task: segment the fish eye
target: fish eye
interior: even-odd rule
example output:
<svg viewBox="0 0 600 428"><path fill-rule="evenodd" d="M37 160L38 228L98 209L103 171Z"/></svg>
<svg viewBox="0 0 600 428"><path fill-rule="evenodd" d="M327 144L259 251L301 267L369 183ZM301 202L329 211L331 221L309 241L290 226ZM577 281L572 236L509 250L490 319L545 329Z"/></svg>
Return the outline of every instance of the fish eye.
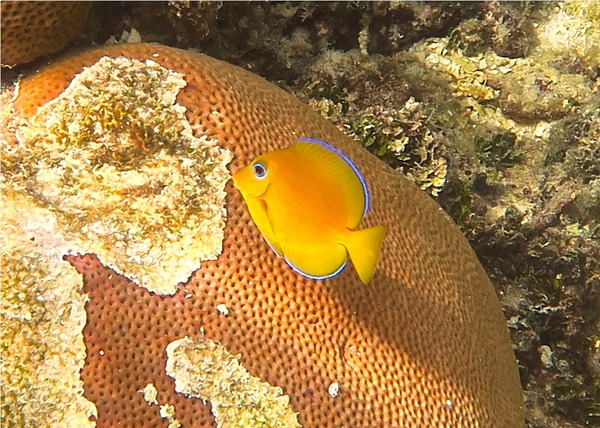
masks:
<svg viewBox="0 0 600 428"><path fill-rule="evenodd" d="M252 170L254 174L257 178L261 179L265 177L267 173L267 169L266 168L263 164L259 163L256 163L252 165Z"/></svg>

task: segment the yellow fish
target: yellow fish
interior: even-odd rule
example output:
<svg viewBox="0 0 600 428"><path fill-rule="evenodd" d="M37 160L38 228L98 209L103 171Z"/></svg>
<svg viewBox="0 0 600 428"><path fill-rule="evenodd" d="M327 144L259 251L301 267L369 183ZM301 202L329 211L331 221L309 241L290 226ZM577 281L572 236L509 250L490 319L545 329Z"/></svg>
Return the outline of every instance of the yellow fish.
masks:
<svg viewBox="0 0 600 428"><path fill-rule="evenodd" d="M272 249L297 272L312 279L326 279L339 273L344 269L349 256L362 282L367 284L373 276L386 230L384 226L377 226L366 229L356 230L369 209L369 193L363 177L351 160L336 148L320 140L309 138L303 138L283 149L262 154L232 176L234 184L240 191L246 202L253 220Z"/></svg>

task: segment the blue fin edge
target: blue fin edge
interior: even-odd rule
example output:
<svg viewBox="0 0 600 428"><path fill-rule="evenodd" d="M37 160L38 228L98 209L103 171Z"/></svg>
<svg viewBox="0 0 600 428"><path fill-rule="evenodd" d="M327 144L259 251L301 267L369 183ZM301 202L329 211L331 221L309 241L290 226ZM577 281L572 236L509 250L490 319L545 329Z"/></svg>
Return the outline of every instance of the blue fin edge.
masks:
<svg viewBox="0 0 600 428"><path fill-rule="evenodd" d="M347 258L344 262L337 270L330 274L321 276L314 276L306 273L301 270L291 263L288 259L284 257L284 259L286 262L293 270L301 275L314 280L319 280L331 278L337 275L346 267L347 263Z"/></svg>

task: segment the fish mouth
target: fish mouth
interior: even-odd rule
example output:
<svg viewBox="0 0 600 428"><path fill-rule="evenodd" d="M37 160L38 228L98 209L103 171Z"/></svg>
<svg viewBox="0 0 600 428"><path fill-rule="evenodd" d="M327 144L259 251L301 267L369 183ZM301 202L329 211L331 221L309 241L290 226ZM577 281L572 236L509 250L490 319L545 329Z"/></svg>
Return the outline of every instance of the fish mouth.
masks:
<svg viewBox="0 0 600 428"><path fill-rule="evenodd" d="M232 179L234 187L238 189L241 193L242 192L242 188L240 185L240 181L242 177L241 177L245 168L242 168L232 174Z"/></svg>

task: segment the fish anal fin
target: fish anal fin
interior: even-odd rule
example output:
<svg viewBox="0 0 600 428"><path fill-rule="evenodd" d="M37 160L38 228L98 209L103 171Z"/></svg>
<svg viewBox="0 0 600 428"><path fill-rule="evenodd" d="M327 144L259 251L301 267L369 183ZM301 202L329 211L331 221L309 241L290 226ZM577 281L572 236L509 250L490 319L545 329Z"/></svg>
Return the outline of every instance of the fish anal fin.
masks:
<svg viewBox="0 0 600 428"><path fill-rule="evenodd" d="M322 279L329 278L338 274L345 267L348 256L346 248L342 245L336 243L327 245L317 245L287 246L284 249L284 256L286 261L294 270L303 275L313 279Z"/></svg>
<svg viewBox="0 0 600 428"><path fill-rule="evenodd" d="M255 223L262 234L265 240L276 254L280 257L283 257L283 252L281 246L276 238L276 235L272 228L272 224L269 218L267 205L263 198L252 195L246 195L246 202L251 215Z"/></svg>

